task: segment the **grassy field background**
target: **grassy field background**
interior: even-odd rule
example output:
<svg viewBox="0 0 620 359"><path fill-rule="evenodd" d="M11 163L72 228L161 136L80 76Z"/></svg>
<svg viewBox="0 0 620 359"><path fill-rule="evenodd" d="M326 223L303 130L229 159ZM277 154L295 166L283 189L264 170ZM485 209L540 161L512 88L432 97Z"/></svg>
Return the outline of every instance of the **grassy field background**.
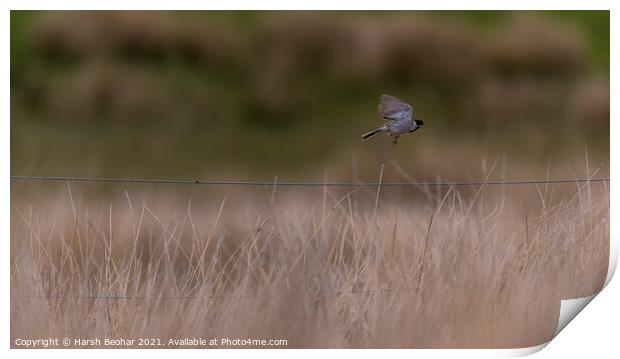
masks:
<svg viewBox="0 0 620 359"><path fill-rule="evenodd" d="M88 200L90 185L59 185L56 198L27 200L27 195L12 206L11 272L11 338L65 337L76 338L159 338L165 347L177 347L168 340L199 337L222 338L286 339L288 348L507 348L533 346L550 340L557 327L561 299L589 296L600 290L606 277L609 251L609 187L605 182L506 187L486 185L471 188L343 189L317 188L303 191L288 189L206 191L185 196L176 191L146 190L128 186L113 186L104 201Z"/></svg>
<svg viewBox="0 0 620 359"><path fill-rule="evenodd" d="M594 163L609 163L609 13L604 11L494 12L256 12L11 12L11 174L76 175L122 177L226 177L322 179L325 170L333 179L374 178L382 163L394 162L417 178L463 179L477 174L481 162L505 156L517 176L545 176L550 162L555 175L571 175L587 147ZM378 98L384 92L411 102L417 117L427 122L424 130L404 138L396 149L382 137L361 144L360 135L382 123L376 114ZM398 178L400 174L387 165L384 179Z"/></svg>

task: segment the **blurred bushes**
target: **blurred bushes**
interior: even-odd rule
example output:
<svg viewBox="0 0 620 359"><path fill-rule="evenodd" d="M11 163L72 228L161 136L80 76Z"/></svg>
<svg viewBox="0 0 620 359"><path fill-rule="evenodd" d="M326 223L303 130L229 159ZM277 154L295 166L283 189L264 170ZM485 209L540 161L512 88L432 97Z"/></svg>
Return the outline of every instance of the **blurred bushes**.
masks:
<svg viewBox="0 0 620 359"><path fill-rule="evenodd" d="M217 25L192 22L185 22L164 12L119 12L50 12L41 15L33 25L31 41L37 52L48 62L67 61L90 62L105 59L109 61L115 59L122 62L146 62L155 63L174 58L202 65L222 66L238 59L239 43L235 41L235 36L229 28L221 29Z"/></svg>
<svg viewBox="0 0 620 359"><path fill-rule="evenodd" d="M543 22L530 17L521 17L510 22L494 35L488 46L489 58L491 64L498 73L517 75L533 74L542 77L569 77L579 76L584 71L587 58L586 46L583 37L573 28Z"/></svg>
<svg viewBox="0 0 620 359"><path fill-rule="evenodd" d="M91 123L138 123L161 129L178 142L215 154L204 161L215 161L223 147L242 167L257 160L281 156L281 146L297 147L295 165L319 163L333 152L358 142L360 133L379 122L374 113L379 93L391 93L411 101L417 113L437 129L428 133L438 143L455 141L454 130L467 129L466 136L491 136L499 141L514 141L520 133L519 146L537 131L552 138L560 131L608 150L609 106L609 85L605 74L592 67L592 51L583 29L542 14L503 13L498 21L482 28L464 18L444 17L423 12L379 13L254 12L234 13L134 12L43 12L27 14L12 12L12 32L22 16L20 31L24 34L12 40L11 48L21 59L12 58L11 71L12 137L14 143L26 135L20 121L51 122L61 126L87 126ZM134 137L151 136L152 129L147 133L137 130ZM278 146L261 146L265 141L278 141ZM608 13L601 12L600 21L609 21ZM13 149L37 152L15 144ZM226 146L227 140L234 139L234 149ZM317 143L305 142L314 134ZM259 140L256 130L268 137ZM188 168L197 164L187 158ZM187 155L175 147L180 157Z"/></svg>

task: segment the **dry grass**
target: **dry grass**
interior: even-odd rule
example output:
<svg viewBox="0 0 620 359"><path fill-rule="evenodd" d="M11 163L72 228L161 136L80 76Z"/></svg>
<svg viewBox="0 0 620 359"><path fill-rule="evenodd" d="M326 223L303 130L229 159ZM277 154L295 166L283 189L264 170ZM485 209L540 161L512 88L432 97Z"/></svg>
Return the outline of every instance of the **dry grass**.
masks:
<svg viewBox="0 0 620 359"><path fill-rule="evenodd" d="M78 338L160 338L164 344L172 337L287 339L289 347L405 347L527 347L549 340L555 331L561 298L586 296L600 289L607 271L609 244L609 192L606 183L568 185L429 189L333 190L313 189L311 194L289 189L263 195L207 193L188 202L181 194L173 198L136 191L114 191L105 199L78 199L89 191L77 185L59 190L60 198L31 200L13 193L11 225L11 338L73 337ZM121 296L116 299L94 299L87 296Z"/></svg>

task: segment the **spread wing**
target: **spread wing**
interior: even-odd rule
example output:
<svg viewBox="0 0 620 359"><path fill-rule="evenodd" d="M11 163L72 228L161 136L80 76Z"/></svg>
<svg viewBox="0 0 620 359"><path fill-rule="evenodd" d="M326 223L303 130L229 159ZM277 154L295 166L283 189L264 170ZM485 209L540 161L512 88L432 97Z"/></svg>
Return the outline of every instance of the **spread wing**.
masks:
<svg viewBox="0 0 620 359"><path fill-rule="evenodd" d="M403 101L397 98L390 95L383 94L380 99L380 103L378 107L378 114L382 116L383 118L388 120L407 119L411 120L413 111L411 106Z"/></svg>

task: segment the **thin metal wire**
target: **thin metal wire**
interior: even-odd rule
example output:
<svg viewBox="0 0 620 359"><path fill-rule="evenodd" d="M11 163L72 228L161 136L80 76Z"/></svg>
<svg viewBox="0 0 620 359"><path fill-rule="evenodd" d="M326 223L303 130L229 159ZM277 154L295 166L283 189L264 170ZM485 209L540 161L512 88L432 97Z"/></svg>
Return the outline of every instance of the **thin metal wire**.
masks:
<svg viewBox="0 0 620 359"><path fill-rule="evenodd" d="M280 182L276 181L237 181L215 180L185 179L148 179L114 178L80 177L54 176L10 176L11 180L22 181L30 180L35 181L58 181L81 182L101 182L124 183L170 184L191 184L200 185L223 186L229 185L234 186L269 186L330 187L398 187L418 186L422 187L427 186L471 186L494 185L516 185L539 184L559 184L592 182L610 182L610 177L603 178L547 179L519 180L497 181L449 181L445 182L437 181L388 182L313 182L301 181L297 182L291 181Z"/></svg>
<svg viewBox="0 0 620 359"><path fill-rule="evenodd" d="M215 300L230 299L236 296L233 295L229 297L223 296L194 296L190 295L182 296L151 296L129 295L113 295L105 296L87 295L83 296L75 295L31 295L11 294L11 296L19 298L30 298L53 299L103 299L107 300L130 299L206 299ZM383 293L406 292L418 290L420 288L408 287L404 287L400 288L369 289L363 290L342 290L330 292L318 292L314 295L321 295L328 294L332 295L347 294L369 294L379 292ZM265 297L269 295L243 295L239 298L256 298ZM312 295L311 294L305 295L296 295L300 297Z"/></svg>
<svg viewBox="0 0 620 359"><path fill-rule="evenodd" d="M13 297L24 298L30 298L53 299L226 299L225 297L219 296L136 296L130 295L116 296L112 295L108 296L100 296L88 295L84 296L72 295L26 295L12 294Z"/></svg>

